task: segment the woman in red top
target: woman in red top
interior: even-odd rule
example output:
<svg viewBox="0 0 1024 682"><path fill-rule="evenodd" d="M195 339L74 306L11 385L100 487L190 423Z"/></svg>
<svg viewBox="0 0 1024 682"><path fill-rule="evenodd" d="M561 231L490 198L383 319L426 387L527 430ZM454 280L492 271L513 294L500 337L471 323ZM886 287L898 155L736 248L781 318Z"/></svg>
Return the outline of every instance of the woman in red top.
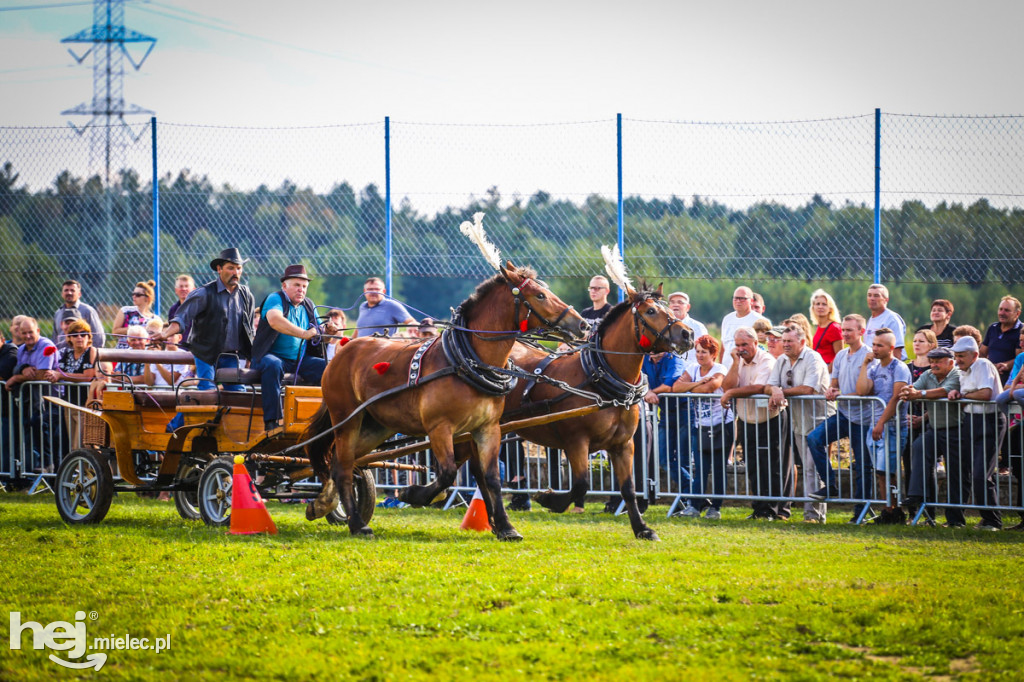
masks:
<svg viewBox="0 0 1024 682"><path fill-rule="evenodd" d="M833 298L821 288L812 293L810 301L810 319L816 321L817 327L813 339L811 348L821 355L831 370L833 361L836 355L843 347L840 325L841 319L838 309Z"/></svg>

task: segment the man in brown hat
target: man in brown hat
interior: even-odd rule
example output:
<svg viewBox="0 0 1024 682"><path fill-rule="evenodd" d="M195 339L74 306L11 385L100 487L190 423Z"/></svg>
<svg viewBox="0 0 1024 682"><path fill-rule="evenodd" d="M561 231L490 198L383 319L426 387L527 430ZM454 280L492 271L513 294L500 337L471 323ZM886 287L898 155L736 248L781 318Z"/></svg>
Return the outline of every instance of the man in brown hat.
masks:
<svg viewBox="0 0 1024 682"><path fill-rule="evenodd" d="M226 248L209 265L218 274L216 279L192 291L181 305L168 326L161 332L153 335L153 340L164 341L190 327L189 336L180 345L191 351L195 360L196 375L200 380L197 388L203 390L214 389L215 368L238 367L238 358L250 358L255 333L253 323L255 305L253 296L248 287L240 283L244 263L248 261L242 258L237 248ZM226 386L224 390L244 390L239 386Z"/></svg>
<svg viewBox="0 0 1024 682"><path fill-rule="evenodd" d="M253 368L261 373L261 387L265 428L269 430L277 426L282 416L281 389L284 373L294 373L306 384L319 385L326 365L322 344L312 345L307 343L320 335L315 305L305 296L310 282L304 265L289 265L281 279L281 290L268 295L260 305L261 319L253 344Z"/></svg>

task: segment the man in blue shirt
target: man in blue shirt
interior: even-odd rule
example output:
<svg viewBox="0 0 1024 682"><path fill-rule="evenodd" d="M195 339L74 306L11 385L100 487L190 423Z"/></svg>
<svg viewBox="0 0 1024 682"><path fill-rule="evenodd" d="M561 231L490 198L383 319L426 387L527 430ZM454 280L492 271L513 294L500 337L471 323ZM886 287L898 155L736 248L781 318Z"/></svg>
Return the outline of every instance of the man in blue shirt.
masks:
<svg viewBox="0 0 1024 682"><path fill-rule="evenodd" d="M364 284L363 294L366 300L360 306L356 332L353 338L386 332L392 337L398 333L396 325L418 325L401 303L386 297L386 289L383 281L375 277L370 277Z"/></svg>
<svg viewBox="0 0 1024 682"><path fill-rule="evenodd" d="M987 328L984 339L980 345L980 357L987 359L995 365L999 373L1002 383L1006 384L1010 379L1010 371L1014 364L1017 354L1021 352L1019 346L1022 331L1024 326L1019 319L1021 312L1021 304L1019 300L1011 296L1005 296L1001 299L997 314L998 320Z"/></svg>
<svg viewBox="0 0 1024 682"><path fill-rule="evenodd" d="M261 320L253 344L253 368L261 373L262 404L265 429L269 430L279 425L282 416L281 389L284 373L296 373L306 384L319 385L327 363L322 356L322 346L312 347L305 343L319 334L315 305L306 297L309 281L304 265L289 265L281 278L282 286L280 291L269 294L261 306Z"/></svg>

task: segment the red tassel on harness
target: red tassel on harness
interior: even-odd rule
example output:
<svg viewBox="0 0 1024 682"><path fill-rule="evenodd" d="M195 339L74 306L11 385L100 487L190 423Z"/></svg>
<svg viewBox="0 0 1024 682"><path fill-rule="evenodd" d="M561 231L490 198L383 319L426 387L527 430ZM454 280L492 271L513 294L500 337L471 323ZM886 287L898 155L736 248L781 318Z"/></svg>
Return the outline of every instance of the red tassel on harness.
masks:
<svg viewBox="0 0 1024 682"><path fill-rule="evenodd" d="M351 339L347 337L343 337L338 340L338 347L342 347L350 341Z"/></svg>
<svg viewBox="0 0 1024 682"><path fill-rule="evenodd" d="M382 375L390 369L391 362L380 362L373 365L373 369L380 375Z"/></svg>
<svg viewBox="0 0 1024 682"><path fill-rule="evenodd" d="M520 326L520 331L525 333L528 329L528 321L529 320L525 319L521 321Z"/></svg>
<svg viewBox="0 0 1024 682"><path fill-rule="evenodd" d="M639 342L639 346L643 349L648 349L652 346L652 342L645 336L641 336Z"/></svg>

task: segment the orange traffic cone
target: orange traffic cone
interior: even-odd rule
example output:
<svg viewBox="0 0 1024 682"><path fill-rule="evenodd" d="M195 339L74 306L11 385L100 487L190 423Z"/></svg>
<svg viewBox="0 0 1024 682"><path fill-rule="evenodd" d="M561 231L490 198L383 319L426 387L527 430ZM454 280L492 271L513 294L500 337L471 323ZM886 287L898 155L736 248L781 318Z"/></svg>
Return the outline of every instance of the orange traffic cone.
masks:
<svg viewBox="0 0 1024 682"><path fill-rule="evenodd" d="M489 521L485 503L478 487L475 491L466 513L460 527L463 530L490 531L491 527Z"/></svg>
<svg viewBox="0 0 1024 682"><path fill-rule="evenodd" d="M240 455L234 457L230 534L253 534L267 532L271 534L277 534L277 529L264 504L249 474L244 465L244 457Z"/></svg>

